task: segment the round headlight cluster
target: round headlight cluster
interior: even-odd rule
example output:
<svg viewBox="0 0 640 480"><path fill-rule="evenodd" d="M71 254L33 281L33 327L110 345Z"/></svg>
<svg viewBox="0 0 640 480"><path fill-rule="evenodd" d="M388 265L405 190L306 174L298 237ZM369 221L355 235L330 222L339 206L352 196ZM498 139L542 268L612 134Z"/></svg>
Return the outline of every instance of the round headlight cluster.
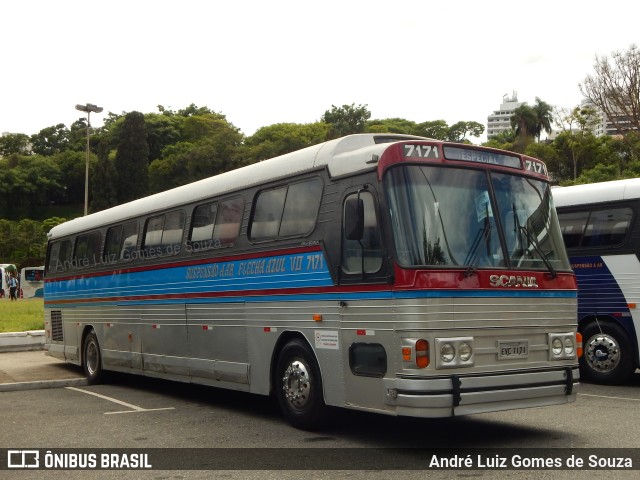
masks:
<svg viewBox="0 0 640 480"><path fill-rule="evenodd" d="M442 360L446 363L451 363L455 358L456 354L456 350L453 344L449 343L445 343L441 345L440 355ZM465 342L458 345L458 354L461 361L466 362L470 360L472 356L472 346Z"/></svg>
<svg viewBox="0 0 640 480"><path fill-rule="evenodd" d="M560 339L561 338L555 338L552 342L552 348L553 354L557 356L561 354L564 348L563 343Z"/></svg>

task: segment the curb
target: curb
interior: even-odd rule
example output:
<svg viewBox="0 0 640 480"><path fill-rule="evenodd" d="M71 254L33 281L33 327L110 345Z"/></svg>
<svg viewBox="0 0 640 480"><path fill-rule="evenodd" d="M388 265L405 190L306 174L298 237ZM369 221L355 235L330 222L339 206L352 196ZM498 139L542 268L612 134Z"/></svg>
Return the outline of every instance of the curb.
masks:
<svg viewBox="0 0 640 480"><path fill-rule="evenodd" d="M47 380L28 382L19 382L0 384L0 392L20 391L27 390L68 387L71 386L84 386L88 385L86 378L77 378L75 379Z"/></svg>
<svg viewBox="0 0 640 480"><path fill-rule="evenodd" d="M19 351L40 350L44 349L45 337L45 330L31 330L33 331L19 332L14 332L0 333L0 352L12 352Z"/></svg>

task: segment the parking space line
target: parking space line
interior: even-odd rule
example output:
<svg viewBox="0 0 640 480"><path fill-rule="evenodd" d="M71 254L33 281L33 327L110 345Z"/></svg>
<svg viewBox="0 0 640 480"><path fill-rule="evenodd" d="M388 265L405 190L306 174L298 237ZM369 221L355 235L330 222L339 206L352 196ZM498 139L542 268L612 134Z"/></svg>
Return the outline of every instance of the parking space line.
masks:
<svg viewBox="0 0 640 480"><path fill-rule="evenodd" d="M126 407L132 410L113 412L105 412L104 415L111 414L129 413L144 412L166 410L172 410L176 408L172 407L161 408L151 409L146 409L123 401L94 392L73 387L64 387L67 389L87 394L112 402Z"/></svg>
<svg viewBox="0 0 640 480"><path fill-rule="evenodd" d="M598 395L582 393L578 393L579 396L583 396L599 398L612 399L621 400L636 401L640 401L640 399L636 398L623 397L611 396Z"/></svg>

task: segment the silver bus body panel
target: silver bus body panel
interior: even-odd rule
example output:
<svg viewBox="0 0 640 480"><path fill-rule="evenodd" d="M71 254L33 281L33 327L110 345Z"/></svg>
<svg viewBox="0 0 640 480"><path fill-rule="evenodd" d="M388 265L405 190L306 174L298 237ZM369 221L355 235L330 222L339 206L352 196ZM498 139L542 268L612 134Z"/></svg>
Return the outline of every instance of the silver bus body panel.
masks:
<svg viewBox="0 0 640 480"><path fill-rule="evenodd" d="M66 333L92 325L103 348L103 361L106 368L121 371L137 371L149 376L217 386L266 395L270 393L272 364L264 359L272 359L280 336L284 334L302 334L314 351L322 374L325 400L328 405L383 412L394 415L447 416L573 402L579 382L576 360L549 361L548 331L569 332L574 324L575 301L560 301L553 297L452 297L351 301L342 306L336 301L231 302L227 303L129 307L118 311L117 307L63 310ZM476 356L472 375L467 368L438 369L434 358L426 369L408 368L396 360L403 338L416 337L429 339L473 336ZM354 375L349 370L349 347L355 343L376 343L384 346L388 360L388 370L383 379ZM498 359L498 340L524 339L529 342L528 357L503 360ZM452 376L460 380L460 402L454 406ZM49 347L50 354L62 358L60 346L53 342ZM75 354L64 353L65 360L77 363L78 347L73 347ZM314 314L323 316L321 321L313 321ZM567 369L573 373L568 387ZM337 338L336 344L328 343L327 338ZM346 372L342 375L332 375L325 372ZM75 331L69 338L82 335Z"/></svg>

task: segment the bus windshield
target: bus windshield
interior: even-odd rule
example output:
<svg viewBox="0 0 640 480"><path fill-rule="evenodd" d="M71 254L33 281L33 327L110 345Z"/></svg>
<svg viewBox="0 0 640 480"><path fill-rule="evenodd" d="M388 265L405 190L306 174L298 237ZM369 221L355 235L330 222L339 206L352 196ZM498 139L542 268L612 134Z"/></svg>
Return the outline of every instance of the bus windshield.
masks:
<svg viewBox="0 0 640 480"><path fill-rule="evenodd" d="M449 266L499 268L547 269L554 275L555 270L570 270L552 203L549 185L541 181L513 175L471 169L408 165L390 169L385 178L397 258L402 267L437 266Z"/></svg>

